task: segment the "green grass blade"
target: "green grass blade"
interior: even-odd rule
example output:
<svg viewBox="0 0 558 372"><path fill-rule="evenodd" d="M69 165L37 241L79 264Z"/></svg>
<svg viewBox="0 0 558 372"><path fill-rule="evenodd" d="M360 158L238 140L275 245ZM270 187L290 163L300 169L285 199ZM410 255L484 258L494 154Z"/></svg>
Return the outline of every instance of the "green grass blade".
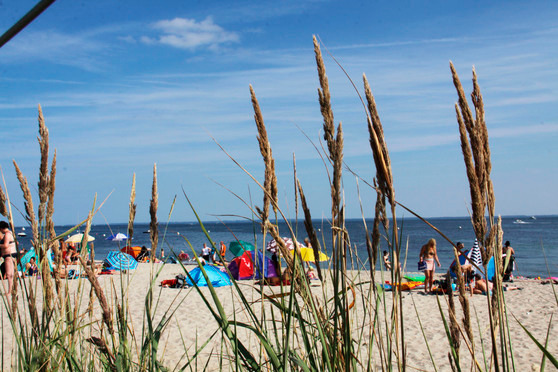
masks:
<svg viewBox="0 0 558 372"><path fill-rule="evenodd" d="M553 364L555 368L558 368L558 360L549 352L547 348L540 343L526 328L513 314L512 315L518 323L523 329L531 339L543 353L549 361ZM549 330L550 328L550 323L549 325Z"/></svg>

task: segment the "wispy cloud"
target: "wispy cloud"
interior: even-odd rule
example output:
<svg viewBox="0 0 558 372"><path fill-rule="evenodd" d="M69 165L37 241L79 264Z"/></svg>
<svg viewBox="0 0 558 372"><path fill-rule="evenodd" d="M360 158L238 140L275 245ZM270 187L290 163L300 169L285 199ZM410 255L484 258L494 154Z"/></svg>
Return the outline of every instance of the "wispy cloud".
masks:
<svg viewBox="0 0 558 372"><path fill-rule="evenodd" d="M154 37L145 36L141 37L141 41L147 44L162 44L181 49L189 49L191 50L202 47L207 47L211 49L215 49L222 44L239 42L239 36L236 32L227 31L220 26L214 23L212 17L208 17L199 23L196 19L180 18L175 18L171 20L162 20L155 23L151 26L154 30L162 32L162 35Z"/></svg>
<svg viewBox="0 0 558 372"><path fill-rule="evenodd" d="M41 32L31 31L22 34L16 39L5 46L2 50L2 58L0 58L0 64L25 63L29 62L44 61L56 64L70 66L92 71L97 71L101 70L106 66L103 62L102 58L97 57L106 49L106 45L97 38L95 34L70 34L52 30L46 30Z"/></svg>

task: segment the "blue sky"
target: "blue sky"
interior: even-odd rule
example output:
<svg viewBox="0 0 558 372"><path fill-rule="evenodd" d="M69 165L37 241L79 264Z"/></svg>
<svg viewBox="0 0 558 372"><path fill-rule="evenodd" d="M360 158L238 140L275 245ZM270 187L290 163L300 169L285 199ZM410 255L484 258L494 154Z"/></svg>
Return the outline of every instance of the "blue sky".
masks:
<svg viewBox="0 0 558 372"><path fill-rule="evenodd" d="M39 156L37 141L37 104L41 103L50 134L51 148L58 151L58 164L55 223L73 223L86 216L96 193L99 201L111 194L93 223L126 222L132 175L137 174L138 221L147 221L153 164L157 162L159 181L159 220L167 220L174 194L178 196L171 221L193 220L182 193L182 187L204 219L214 219L213 215L251 215L248 209L226 187L252 204L261 205L261 191L212 141L211 136L261 181L263 174L249 94L249 83L254 87L261 106L276 161L280 202L288 217L294 217L292 153L296 154L297 170L315 219L329 216L329 188L322 160L303 133L319 144L322 124L317 97L318 82L311 37L317 34L333 56L341 63L362 93L362 73L367 75L377 102L391 156L397 200L424 216L468 216L469 195L453 106L456 99L448 64L452 59L468 94L471 89L471 67L475 66L484 98L491 145L497 214L556 214L558 181L558 44L558 4L551 2L429 2L243 1L58 1L0 51L0 129L2 133L0 160L10 198L18 208L24 209L11 159L15 159L36 190ZM375 174L363 109L349 80L329 56L325 56L335 118L345 129L345 162L369 182ZM34 5L35 1L5 0L0 3L0 31L4 32ZM361 216L355 178L345 171L344 182L348 217ZM375 195L361 183L360 193L366 217L372 215ZM24 220L17 214L16 224Z"/></svg>

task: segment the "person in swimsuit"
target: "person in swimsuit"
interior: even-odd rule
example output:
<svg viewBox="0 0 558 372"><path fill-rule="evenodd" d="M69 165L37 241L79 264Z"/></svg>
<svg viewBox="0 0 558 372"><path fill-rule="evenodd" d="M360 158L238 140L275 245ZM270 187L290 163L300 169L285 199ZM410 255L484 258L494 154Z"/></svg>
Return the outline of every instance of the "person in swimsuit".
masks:
<svg viewBox="0 0 558 372"><path fill-rule="evenodd" d="M437 255L436 244L436 240L432 237L426 244L422 246L420 253L420 262L425 262L427 266L425 272L425 292L427 293L432 291L434 273L435 269L434 260L440 268L441 265Z"/></svg>
<svg viewBox="0 0 558 372"><path fill-rule="evenodd" d="M8 278L8 288L6 294L10 294L13 287L13 282L15 270L17 263L17 256L18 256L15 242L13 234L10 230L8 223L4 221L0 221L0 253L4 260L4 264L7 280Z"/></svg>
<svg viewBox="0 0 558 372"><path fill-rule="evenodd" d="M388 251L384 250L383 253L383 257L384 265L387 270L391 270L391 263L389 258L389 254Z"/></svg>
<svg viewBox="0 0 558 372"><path fill-rule="evenodd" d="M35 257L31 257L30 261L26 264L26 271L27 275L32 276L34 276L38 274L38 264L37 266Z"/></svg>

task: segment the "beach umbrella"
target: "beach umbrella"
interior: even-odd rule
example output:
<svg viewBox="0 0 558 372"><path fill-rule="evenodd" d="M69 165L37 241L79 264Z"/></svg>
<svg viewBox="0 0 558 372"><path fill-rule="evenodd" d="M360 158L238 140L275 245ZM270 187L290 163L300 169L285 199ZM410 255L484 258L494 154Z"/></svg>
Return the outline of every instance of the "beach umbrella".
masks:
<svg viewBox="0 0 558 372"><path fill-rule="evenodd" d="M273 239L266 245L266 250L272 253L276 253L279 249L277 242ZM286 246L289 250L293 250L294 248L294 243L292 239L291 238L283 237L283 241L284 241Z"/></svg>
<svg viewBox="0 0 558 372"><path fill-rule="evenodd" d="M229 245L229 251L236 257L243 255L245 252L250 251L254 251L255 249L254 245L248 242L242 241L243 240L239 240L235 241L231 241Z"/></svg>
<svg viewBox="0 0 558 372"><path fill-rule="evenodd" d="M313 248L302 246L304 247L300 247L300 252L302 260L308 262L315 262L316 260ZM326 261L330 258L327 255L322 252L318 252L319 258L318 262L319 261ZM294 250L292 252L294 255Z"/></svg>
<svg viewBox="0 0 558 372"><path fill-rule="evenodd" d="M81 243L83 240L83 234L79 233L80 234L75 234L69 237L66 241L68 243ZM90 242L95 240L95 238L93 236L89 235L88 236L87 242Z"/></svg>
<svg viewBox="0 0 558 372"><path fill-rule="evenodd" d="M106 238L108 239L105 240L116 241L123 241L128 239L128 236L122 233L116 233L118 234L114 234Z"/></svg>
<svg viewBox="0 0 558 372"><path fill-rule="evenodd" d="M110 251L108 255L105 260L105 261L110 267L118 270L122 270L135 269L139 263L130 255L122 252L116 251Z"/></svg>
<svg viewBox="0 0 558 372"><path fill-rule="evenodd" d="M480 249L479 244L477 239L475 239L475 242L473 247L467 255L470 261L476 265L477 267L482 268L483 266L482 262L482 258ZM477 270L473 265L472 273L475 274Z"/></svg>

